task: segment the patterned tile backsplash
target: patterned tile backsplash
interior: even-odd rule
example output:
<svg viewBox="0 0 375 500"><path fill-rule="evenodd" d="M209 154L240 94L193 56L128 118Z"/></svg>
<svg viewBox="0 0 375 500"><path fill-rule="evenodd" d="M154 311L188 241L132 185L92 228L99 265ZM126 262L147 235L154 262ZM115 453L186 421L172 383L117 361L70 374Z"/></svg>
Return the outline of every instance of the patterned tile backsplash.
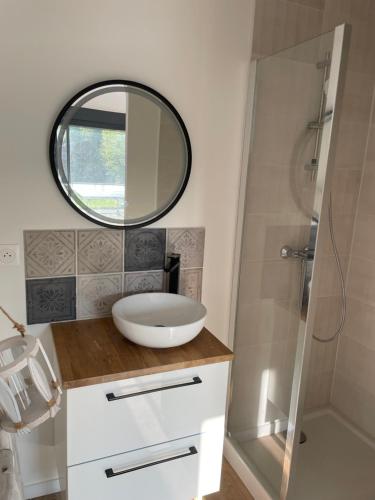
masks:
<svg viewBox="0 0 375 500"><path fill-rule="evenodd" d="M168 230L168 238L167 251L168 253L173 252L181 255L181 264L182 268L203 268L204 248L205 230L202 228L188 228L186 229L172 229Z"/></svg>
<svg viewBox="0 0 375 500"><path fill-rule="evenodd" d="M75 275L75 256L76 250L75 235L75 231L65 230L60 231L26 231L24 234L26 278L30 278L47 276L51 277L56 276Z"/></svg>
<svg viewBox="0 0 375 500"><path fill-rule="evenodd" d="M33 279L26 281L27 305L27 320L28 324L42 323L76 319L76 277L65 277L61 278Z"/></svg>
<svg viewBox="0 0 375 500"><path fill-rule="evenodd" d="M105 275L83 276L77 277L77 319L83 319L108 316L111 312L112 304L122 297L122 274L109 274Z"/></svg>
<svg viewBox="0 0 375 500"><path fill-rule="evenodd" d="M200 301L201 299L202 273L202 269L182 269L180 275L179 292L180 294L191 298Z"/></svg>
<svg viewBox="0 0 375 500"><path fill-rule="evenodd" d="M142 228L127 231L125 241L125 272L135 271L158 270L163 269L165 264L166 234L166 229L155 229Z"/></svg>
<svg viewBox="0 0 375 500"><path fill-rule="evenodd" d="M78 233L78 274L93 274L119 272L123 272L123 231L111 230L80 230Z"/></svg>
<svg viewBox="0 0 375 500"><path fill-rule="evenodd" d="M122 296L151 291L163 291L165 280L164 270L167 254L172 252L181 254L180 293L201 301L205 228L184 228L170 229L142 228L122 231L106 229L72 230L49 230L25 231L24 236L27 312L28 324L43 323L110 316L113 303Z"/></svg>
<svg viewBox="0 0 375 500"><path fill-rule="evenodd" d="M158 292L163 291L164 271L143 271L141 272L133 272L125 273L125 278L124 289L125 295L130 295L136 293L140 293L153 291Z"/></svg>

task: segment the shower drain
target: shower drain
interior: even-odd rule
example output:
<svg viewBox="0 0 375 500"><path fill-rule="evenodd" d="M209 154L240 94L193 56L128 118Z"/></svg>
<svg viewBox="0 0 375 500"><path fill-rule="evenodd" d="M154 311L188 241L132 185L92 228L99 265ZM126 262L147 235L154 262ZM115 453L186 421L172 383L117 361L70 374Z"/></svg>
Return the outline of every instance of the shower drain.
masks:
<svg viewBox="0 0 375 500"><path fill-rule="evenodd" d="M307 437L306 434L302 431L301 430L299 444L303 444L307 441ZM286 439L287 437L287 432L286 430L282 432L283 437Z"/></svg>

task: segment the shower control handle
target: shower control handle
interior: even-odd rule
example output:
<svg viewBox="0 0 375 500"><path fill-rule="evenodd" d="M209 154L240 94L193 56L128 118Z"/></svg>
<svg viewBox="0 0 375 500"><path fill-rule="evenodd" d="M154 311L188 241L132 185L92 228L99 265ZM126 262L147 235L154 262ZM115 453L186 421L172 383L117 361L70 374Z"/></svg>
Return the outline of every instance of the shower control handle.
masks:
<svg viewBox="0 0 375 500"><path fill-rule="evenodd" d="M291 247L287 245L286 245L281 248L280 253L280 257L284 259L291 259L289 258L304 260L313 260L315 251L307 246L302 249L294 249Z"/></svg>

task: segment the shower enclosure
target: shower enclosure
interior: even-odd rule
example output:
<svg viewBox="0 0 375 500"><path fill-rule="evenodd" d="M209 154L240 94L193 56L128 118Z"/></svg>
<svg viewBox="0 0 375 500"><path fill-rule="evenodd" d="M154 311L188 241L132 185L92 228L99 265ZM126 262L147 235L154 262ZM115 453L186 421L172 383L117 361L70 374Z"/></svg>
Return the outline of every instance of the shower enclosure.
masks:
<svg viewBox="0 0 375 500"><path fill-rule="evenodd" d="M343 62L348 40L348 27L343 25L331 32L255 62L253 103L249 162L243 189L243 217L238 256L238 283L236 289L233 345L235 356L232 372L232 388L228 422L227 448L238 455L242 465L248 468L256 498L266 498L304 500L295 496L299 449L306 438L302 424L305 389L319 282L321 248L319 230L321 215L328 216L330 199L330 168L334 153L334 141L340 85L344 68ZM337 280L341 277L338 265Z"/></svg>

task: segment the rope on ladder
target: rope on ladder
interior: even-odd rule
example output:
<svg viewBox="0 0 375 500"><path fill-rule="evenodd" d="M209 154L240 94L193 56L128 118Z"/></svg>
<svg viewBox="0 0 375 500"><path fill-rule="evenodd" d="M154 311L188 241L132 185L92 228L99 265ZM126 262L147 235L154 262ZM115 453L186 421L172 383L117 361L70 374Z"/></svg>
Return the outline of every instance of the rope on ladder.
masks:
<svg viewBox="0 0 375 500"><path fill-rule="evenodd" d="M17 322L7 313L2 306L0 306L0 310L13 324L13 328L15 328L23 337L25 336L25 332L26 330L24 325Z"/></svg>

